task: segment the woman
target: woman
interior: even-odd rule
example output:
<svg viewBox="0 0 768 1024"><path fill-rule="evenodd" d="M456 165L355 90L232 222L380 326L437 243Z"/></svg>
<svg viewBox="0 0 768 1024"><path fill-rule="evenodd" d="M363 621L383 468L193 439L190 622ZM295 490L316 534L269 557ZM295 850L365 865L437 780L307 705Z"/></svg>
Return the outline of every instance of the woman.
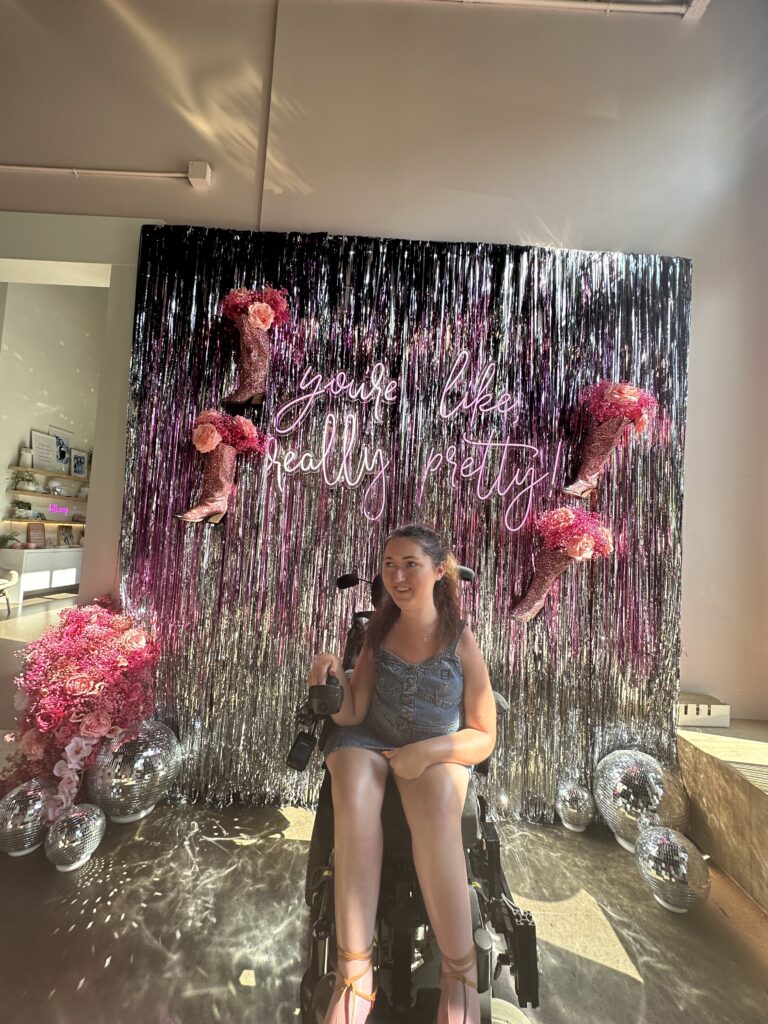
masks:
<svg viewBox="0 0 768 1024"><path fill-rule="evenodd" d="M470 630L461 622L456 561L440 536L425 526L406 526L392 532L385 543L381 575L388 596L369 622L365 643L348 684L339 657L327 653L317 656L310 670L308 685L323 683L330 669L345 688L343 703L324 752L331 776L334 813L335 902L338 949L337 985L325 1019L326 1024L359 1024L368 1016L374 1001L371 951L381 871L383 838L380 812L388 773L393 773L411 831L414 861L427 911L442 955L441 990L437 1024L479 1024L480 1013L470 909L460 822L471 768L491 755L496 739L495 704L484 659Z"/></svg>

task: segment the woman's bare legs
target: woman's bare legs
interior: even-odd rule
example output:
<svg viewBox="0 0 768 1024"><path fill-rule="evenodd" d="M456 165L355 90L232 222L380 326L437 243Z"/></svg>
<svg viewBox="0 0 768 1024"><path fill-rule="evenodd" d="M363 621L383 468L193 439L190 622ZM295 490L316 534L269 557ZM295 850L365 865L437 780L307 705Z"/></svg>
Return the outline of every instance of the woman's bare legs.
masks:
<svg viewBox="0 0 768 1024"><path fill-rule="evenodd" d="M426 909L444 960L461 961L474 948L466 869L461 832L461 819L468 783L468 773L464 766L451 763L432 764L417 779L407 780L395 776L411 832L415 865ZM480 1024L479 997L475 989L456 981L444 985L437 1019L439 1024ZM468 979L477 984L476 963L466 970Z"/></svg>
<svg viewBox="0 0 768 1024"><path fill-rule="evenodd" d="M331 776L334 813L334 858L335 914L338 946L350 952L366 952L370 946L374 931L380 884L383 843L381 809L389 764L379 753L359 748L344 748L329 754L327 763ZM369 1014L373 1004L347 990L347 995L333 997L324 1024L361 1024ZM350 978L362 974L353 984L360 991L370 995L372 989L372 968L363 957L338 961L338 973Z"/></svg>

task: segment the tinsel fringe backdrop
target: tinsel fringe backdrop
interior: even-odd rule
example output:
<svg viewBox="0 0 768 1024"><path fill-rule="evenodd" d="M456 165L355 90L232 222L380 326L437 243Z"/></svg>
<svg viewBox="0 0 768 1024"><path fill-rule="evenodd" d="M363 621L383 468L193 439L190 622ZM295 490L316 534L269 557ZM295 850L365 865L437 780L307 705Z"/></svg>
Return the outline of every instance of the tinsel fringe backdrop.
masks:
<svg viewBox="0 0 768 1024"><path fill-rule="evenodd" d="M159 715L178 730L186 755L180 785L186 799L312 803L320 780L319 763L302 776L284 766L310 660L321 649L340 651L353 610L369 607L367 587L337 593L335 577L353 569L373 579L387 531L410 520L430 521L450 536L459 560L477 569L477 582L464 586L464 603L496 687L510 700L486 789L498 807L534 820L551 820L557 779L567 773L588 782L597 759L615 747L635 745L666 760L674 757L674 713L678 683L682 492L691 267L686 259L527 247L150 226L143 229L132 367L122 551L123 599L156 635L164 655L157 673ZM529 582L539 542L532 515L558 505L579 503L560 492L576 467L589 416L577 403L583 388L601 379L629 380L655 395L661 408L654 428L617 448L590 505L613 525L615 554L570 566L537 619L522 626L509 613ZM273 348L267 397L261 413L247 413L278 439L272 458L238 456L237 492L220 526L183 523L172 517L198 499L203 458L190 443L192 423L200 410L217 407L236 382L237 334L219 315L218 306L231 287L286 287L294 321L270 333ZM322 388L341 371L372 394L330 394ZM293 471L290 452L305 453L316 472Z"/></svg>

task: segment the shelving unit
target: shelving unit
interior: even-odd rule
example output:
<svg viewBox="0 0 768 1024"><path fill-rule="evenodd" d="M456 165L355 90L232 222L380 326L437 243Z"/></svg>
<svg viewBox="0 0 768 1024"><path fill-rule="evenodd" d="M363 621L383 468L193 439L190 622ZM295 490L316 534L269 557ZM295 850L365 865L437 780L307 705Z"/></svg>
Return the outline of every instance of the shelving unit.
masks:
<svg viewBox="0 0 768 1024"><path fill-rule="evenodd" d="M30 497L60 502L75 503L87 505L88 498L81 498L65 495L58 495L47 492L16 490L8 490L5 492L23 500Z"/></svg>
<svg viewBox="0 0 768 1024"><path fill-rule="evenodd" d="M63 475L59 472L12 465L8 467L9 471L14 472L28 473L35 476L41 476L47 478L55 478L63 480L79 482L83 486L88 486L89 482L89 478L67 475Z"/></svg>

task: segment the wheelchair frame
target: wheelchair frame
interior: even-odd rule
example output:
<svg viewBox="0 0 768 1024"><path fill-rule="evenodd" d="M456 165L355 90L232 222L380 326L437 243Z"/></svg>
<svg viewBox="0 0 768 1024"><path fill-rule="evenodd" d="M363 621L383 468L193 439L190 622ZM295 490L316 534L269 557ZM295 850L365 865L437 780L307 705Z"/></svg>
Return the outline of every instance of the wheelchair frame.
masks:
<svg viewBox="0 0 768 1024"><path fill-rule="evenodd" d="M422 1024L435 1018L439 997L439 952L428 919L411 854L410 834L394 780L388 779L383 808L384 852L375 938L379 986L376 1006L369 1019L372 1023ZM471 778L462 819L462 828L477 964L482 1024L492 1024L492 987L506 965L513 976L519 1006L539 1006L536 930L532 915L516 906L502 868L496 817ZM333 815L330 775L326 772L321 788L308 859L305 893L312 924L310 962L301 980L300 1006L302 1024L322 1024L335 984L335 949L333 839ZM355 612L346 640L343 661L344 669L351 670L364 641L366 620L372 612ZM289 765L297 767L291 756L303 739L306 765L320 717L313 712L309 699L298 708L298 723L311 727L311 733L301 732L289 756ZM491 929L503 940L504 950L496 955ZM509 710L502 695L494 693L499 711ZM487 775L490 758L475 769L478 774ZM331 723L326 720L321 737L321 749Z"/></svg>

